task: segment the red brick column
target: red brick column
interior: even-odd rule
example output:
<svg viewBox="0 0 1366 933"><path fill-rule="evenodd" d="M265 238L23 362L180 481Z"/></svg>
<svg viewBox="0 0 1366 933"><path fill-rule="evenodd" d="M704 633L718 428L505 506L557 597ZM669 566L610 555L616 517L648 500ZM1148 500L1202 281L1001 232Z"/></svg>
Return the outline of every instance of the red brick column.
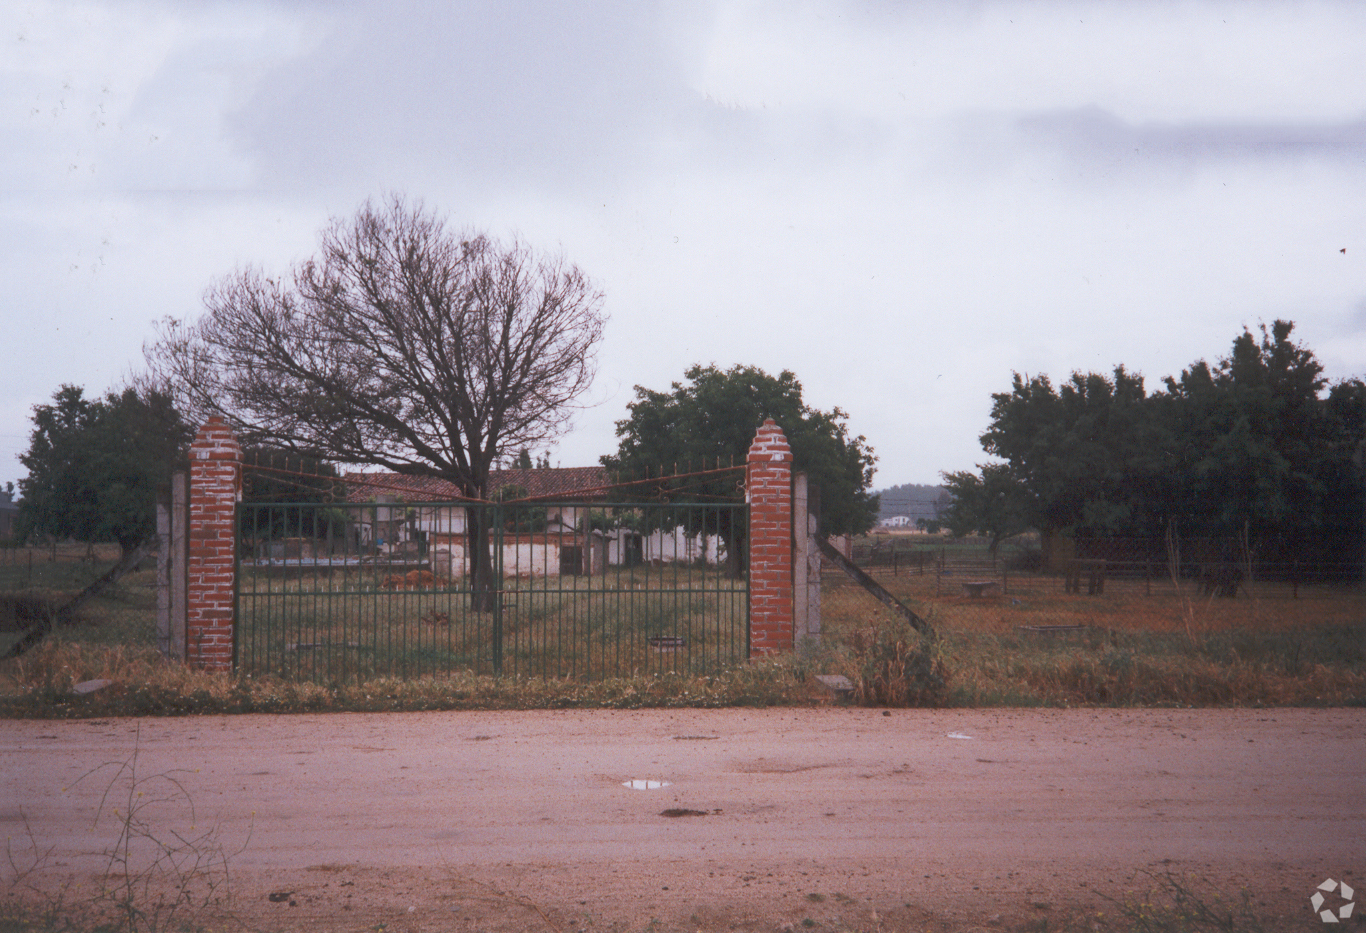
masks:
<svg viewBox="0 0 1366 933"><path fill-rule="evenodd" d="M192 667L208 670L231 671L233 662L235 509L241 490L241 448L230 430L216 415L201 427L192 444L190 454L190 498L186 644L187 659Z"/></svg>
<svg viewBox="0 0 1366 933"><path fill-rule="evenodd" d="M791 505L791 452L787 441L778 425L770 418L758 430L747 455L746 495L750 510L749 573L750 595L750 658L793 649L793 613Z"/></svg>

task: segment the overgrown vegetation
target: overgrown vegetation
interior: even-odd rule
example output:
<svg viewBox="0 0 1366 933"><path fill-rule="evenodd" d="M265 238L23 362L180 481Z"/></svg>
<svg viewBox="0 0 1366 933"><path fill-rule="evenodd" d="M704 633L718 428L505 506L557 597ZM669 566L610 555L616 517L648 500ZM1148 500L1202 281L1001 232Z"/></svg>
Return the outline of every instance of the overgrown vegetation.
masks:
<svg viewBox="0 0 1366 933"><path fill-rule="evenodd" d="M384 711L447 709L619 708L803 705L848 702L878 706L1333 706L1366 704L1366 629L1356 588L1329 588L1312 598L1291 599L1266 583L1257 598L1207 599L1184 592L1159 592L1139 581L1111 581L1105 599L1063 595L1057 579L1011 575L1008 595L978 600L936 589L933 574L882 578L890 590L932 621L939 638L929 643L856 586L828 586L823 600L824 640L785 657L724 667L704 677L670 672L587 681L526 676L491 677L465 672L408 679L380 677L332 683L203 673L164 660L155 650L153 570L135 572L83 609L75 625L61 628L36 648L0 666L0 716L67 717L251 712ZM838 700L815 680L815 674L844 674L855 687L851 701ZM69 590L96 570L73 564L65 573ZM74 693L76 683L108 679L111 685L84 695ZM51 585L27 591L58 601L64 589ZM1057 632L1027 628L1060 624L1074 627ZM61 583L62 573L52 568L45 582Z"/></svg>
<svg viewBox="0 0 1366 933"><path fill-rule="evenodd" d="M68 863L56 861L26 821L23 840L7 839L5 873L10 895L0 902L0 929L19 931L61 931L92 930L113 933L152 933L203 929L201 921L223 919L231 904L229 861L248 844L228 849L216 825L200 826L192 796L175 770L148 775L139 770L137 744L126 760L108 762L72 782L105 781L105 786L90 828L91 834L112 834L112 842L100 853L104 863L93 885L83 885L60 868Z"/></svg>

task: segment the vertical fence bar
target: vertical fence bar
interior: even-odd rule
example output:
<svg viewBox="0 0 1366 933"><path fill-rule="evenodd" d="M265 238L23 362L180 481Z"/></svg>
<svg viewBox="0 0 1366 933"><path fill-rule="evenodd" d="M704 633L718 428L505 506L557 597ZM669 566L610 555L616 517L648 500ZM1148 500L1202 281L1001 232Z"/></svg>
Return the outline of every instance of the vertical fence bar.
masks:
<svg viewBox="0 0 1366 933"><path fill-rule="evenodd" d="M504 656L501 589L502 567L502 537L499 511L496 505L483 508L483 521L491 524L487 537L480 535L492 543L492 555L482 555L482 560L489 564L492 590L489 595L491 599L491 620L493 647L493 664L495 674L503 674ZM487 546L480 542L476 545L482 548Z"/></svg>
<svg viewBox="0 0 1366 933"><path fill-rule="evenodd" d="M234 505L233 522L234 536L232 541L234 570L233 609L232 668L234 674L241 674L241 657L243 630L241 619L241 590L242 586L240 537L239 530L241 526L242 512L243 507L239 499ZM169 535L165 542L169 545Z"/></svg>
<svg viewBox="0 0 1366 933"><path fill-rule="evenodd" d="M538 502L483 505L420 503L267 503L241 506L237 516L238 615L237 666L254 675L268 673L331 682L390 674L407 677L449 675L458 668L516 675L586 678L677 672L695 674L730 666L748 654L748 589L731 575L727 542L745 539L746 508L729 503L648 502L611 505L590 511L583 502L560 505L556 514L573 516L549 528L552 507ZM474 609L473 578L466 572L457 586L452 548L459 534L468 570L470 536L452 525L456 513L485 528L491 602Z"/></svg>

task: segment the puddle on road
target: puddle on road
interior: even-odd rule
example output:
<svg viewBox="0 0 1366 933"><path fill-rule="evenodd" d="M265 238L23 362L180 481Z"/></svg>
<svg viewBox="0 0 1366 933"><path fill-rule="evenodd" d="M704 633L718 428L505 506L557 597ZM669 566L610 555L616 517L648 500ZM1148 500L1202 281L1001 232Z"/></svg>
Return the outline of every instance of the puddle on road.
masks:
<svg viewBox="0 0 1366 933"><path fill-rule="evenodd" d="M671 786L671 782L659 780L637 779L632 779L627 781L623 782L621 786L636 790L649 790L660 789L664 787Z"/></svg>
<svg viewBox="0 0 1366 933"><path fill-rule="evenodd" d="M946 737L952 739L970 740L974 737L957 732L951 732L946 735Z"/></svg>

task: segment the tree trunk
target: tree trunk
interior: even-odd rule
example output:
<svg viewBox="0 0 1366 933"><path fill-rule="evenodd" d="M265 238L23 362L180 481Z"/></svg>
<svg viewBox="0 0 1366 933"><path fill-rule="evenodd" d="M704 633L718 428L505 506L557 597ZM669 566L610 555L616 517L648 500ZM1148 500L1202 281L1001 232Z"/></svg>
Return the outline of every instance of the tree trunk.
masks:
<svg viewBox="0 0 1366 933"><path fill-rule="evenodd" d="M490 546L491 517L487 509L478 507L466 508L467 546L467 556L471 586L471 608L476 612L493 612L495 605L494 567Z"/></svg>
<svg viewBox="0 0 1366 933"><path fill-rule="evenodd" d="M746 550L747 540L744 527L738 527L730 515L722 515L719 530L726 547L726 571L728 576L734 579L742 579L747 571L748 562Z"/></svg>

